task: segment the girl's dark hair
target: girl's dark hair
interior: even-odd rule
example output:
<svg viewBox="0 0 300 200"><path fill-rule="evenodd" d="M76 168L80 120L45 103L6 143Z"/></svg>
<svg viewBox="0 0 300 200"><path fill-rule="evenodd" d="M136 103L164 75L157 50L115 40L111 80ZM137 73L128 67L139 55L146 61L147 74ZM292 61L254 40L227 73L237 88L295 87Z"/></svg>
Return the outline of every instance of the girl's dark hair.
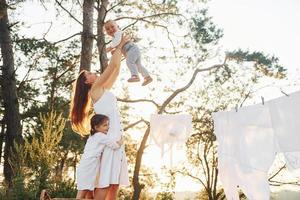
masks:
<svg viewBox="0 0 300 200"><path fill-rule="evenodd" d="M110 119L105 115L100 114L96 114L91 118L90 122L91 128L90 134L93 135L97 132L95 128L95 126L100 125L106 121Z"/></svg>
<svg viewBox="0 0 300 200"><path fill-rule="evenodd" d="M91 100L88 94L89 90L90 92L91 85L85 83L86 79L85 74L86 70L82 70L77 79L73 89L73 96L71 101L70 112L71 124L74 131L82 135L87 135L89 129L87 125L88 125L89 113L91 106Z"/></svg>

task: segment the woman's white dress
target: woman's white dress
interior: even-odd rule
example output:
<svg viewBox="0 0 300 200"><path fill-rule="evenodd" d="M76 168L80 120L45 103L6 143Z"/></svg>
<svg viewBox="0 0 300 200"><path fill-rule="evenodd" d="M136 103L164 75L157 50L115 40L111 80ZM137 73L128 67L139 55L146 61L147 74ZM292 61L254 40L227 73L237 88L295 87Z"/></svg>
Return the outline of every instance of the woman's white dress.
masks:
<svg viewBox="0 0 300 200"><path fill-rule="evenodd" d="M95 187L98 188L103 188L107 187L111 184L117 184L127 186L129 185L129 179L128 174L127 161L124 146L121 146L121 148L114 150L110 148L105 148L102 154L100 169L100 176ZM101 114L105 115L109 117L109 129L107 135L112 139L116 141L120 139L122 135L123 131L120 119L119 112L117 105L117 100L113 93L107 90L105 90L102 96L99 100L94 103L94 110L96 114Z"/></svg>

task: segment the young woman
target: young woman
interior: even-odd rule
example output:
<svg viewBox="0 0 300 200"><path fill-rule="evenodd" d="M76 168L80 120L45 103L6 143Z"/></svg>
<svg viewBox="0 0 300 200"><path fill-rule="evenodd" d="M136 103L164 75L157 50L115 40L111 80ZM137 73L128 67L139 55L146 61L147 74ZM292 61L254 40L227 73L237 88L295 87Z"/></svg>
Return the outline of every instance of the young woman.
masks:
<svg viewBox="0 0 300 200"><path fill-rule="evenodd" d="M72 126L75 131L81 134L88 134L89 129L88 125L90 108L93 107L95 113L106 115L110 120L109 127L107 135L111 138L116 141L120 140L122 135L122 126L121 126L119 113L117 105L117 100L113 93L109 91L112 87L118 76L120 70L121 58L122 55L121 50L124 44L130 40L127 36L123 36L121 42L117 47L105 71L99 76L95 73L87 71L82 71L77 79L71 105L71 110L70 114ZM124 147L122 146L121 148L114 150L110 148L105 148L102 155L101 162L104 164L100 166L100 176L98 181L96 182L95 187L94 199L99 200L105 199L114 200L116 199L119 185L129 185L127 162Z"/></svg>

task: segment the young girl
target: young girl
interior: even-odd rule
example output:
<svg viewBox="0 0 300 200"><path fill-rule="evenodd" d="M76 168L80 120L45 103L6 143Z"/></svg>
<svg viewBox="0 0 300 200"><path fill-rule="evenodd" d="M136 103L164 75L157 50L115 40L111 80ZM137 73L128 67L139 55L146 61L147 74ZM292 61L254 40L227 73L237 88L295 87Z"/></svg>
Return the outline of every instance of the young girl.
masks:
<svg viewBox="0 0 300 200"><path fill-rule="evenodd" d="M99 175L101 155L105 147L113 149L118 149L122 144L122 139L118 141L114 141L106 135L108 131L109 127L109 119L106 115L96 114L91 118L90 126L91 124L91 130L90 135L86 143L82 157L76 173L77 177L77 185L78 191L76 199L93 199L93 190L94 192L97 176Z"/></svg>
<svg viewBox="0 0 300 200"><path fill-rule="evenodd" d="M126 58L126 63L131 73L131 78L128 79L128 82L138 82L140 81L139 77L138 72L144 77L144 82L143 80L142 86L144 86L148 84L153 80L144 66L142 66L141 61L141 54L139 48L135 43L131 42L127 42L124 46L122 50ZM113 38L111 43L110 46L105 50L108 52L113 51L116 46L118 46L121 40L123 31L121 31L115 21L111 20L108 20L104 25L105 30L107 34Z"/></svg>

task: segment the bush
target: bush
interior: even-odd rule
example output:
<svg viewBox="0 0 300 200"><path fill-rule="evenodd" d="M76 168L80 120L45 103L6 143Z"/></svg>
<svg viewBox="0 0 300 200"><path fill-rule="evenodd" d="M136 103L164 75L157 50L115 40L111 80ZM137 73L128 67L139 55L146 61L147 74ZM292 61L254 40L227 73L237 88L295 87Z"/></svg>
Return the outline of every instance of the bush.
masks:
<svg viewBox="0 0 300 200"><path fill-rule="evenodd" d="M54 184L51 188L49 188L51 198L52 197L62 198L60 197L69 198L76 197L77 191L76 186L74 181L69 179L70 180L63 181L59 183Z"/></svg>
<svg viewBox="0 0 300 200"><path fill-rule="evenodd" d="M174 192L159 192L156 196L155 200L173 200L175 199L174 194Z"/></svg>

